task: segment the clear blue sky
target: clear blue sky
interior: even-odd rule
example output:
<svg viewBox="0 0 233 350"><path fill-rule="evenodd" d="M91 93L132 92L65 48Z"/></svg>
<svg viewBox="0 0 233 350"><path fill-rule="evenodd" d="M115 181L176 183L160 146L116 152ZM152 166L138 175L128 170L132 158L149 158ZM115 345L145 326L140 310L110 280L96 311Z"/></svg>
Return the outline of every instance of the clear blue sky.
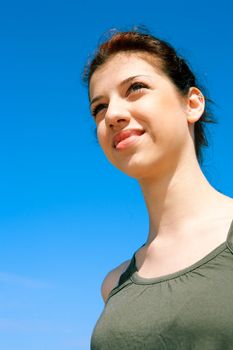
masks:
<svg viewBox="0 0 233 350"><path fill-rule="evenodd" d="M100 36L108 29L114 27L123 29L133 25L144 24L155 34L169 41L187 58L216 103L214 111L220 124L210 128L211 146L205 153L204 170L209 180L218 189L233 198L232 129L233 125L232 104L233 97L232 86L232 60L233 52L232 37L233 27L231 2L225 0L214 3L197 0L193 2L181 1L138 1L128 2L120 0L116 2L104 1L22 1L2 2L0 8L0 238L0 348L6 350L69 350L76 349L88 350L91 332L103 306L100 294L100 285L107 272L122 261L129 258L146 237L148 227L146 210L137 183L115 169L106 161L94 135L94 125L89 114L87 92L81 83L82 69L89 55L95 48Z"/></svg>

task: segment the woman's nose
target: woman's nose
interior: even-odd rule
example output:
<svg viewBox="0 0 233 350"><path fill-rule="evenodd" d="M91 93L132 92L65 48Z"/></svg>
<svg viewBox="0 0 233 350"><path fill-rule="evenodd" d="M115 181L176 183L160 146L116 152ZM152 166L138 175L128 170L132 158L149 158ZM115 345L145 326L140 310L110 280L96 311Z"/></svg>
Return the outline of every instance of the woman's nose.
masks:
<svg viewBox="0 0 233 350"><path fill-rule="evenodd" d="M116 127L125 123L126 124L129 122L130 118L130 114L125 104L118 101L113 101L115 102L110 102L107 109L105 114L105 118L106 124L110 127Z"/></svg>

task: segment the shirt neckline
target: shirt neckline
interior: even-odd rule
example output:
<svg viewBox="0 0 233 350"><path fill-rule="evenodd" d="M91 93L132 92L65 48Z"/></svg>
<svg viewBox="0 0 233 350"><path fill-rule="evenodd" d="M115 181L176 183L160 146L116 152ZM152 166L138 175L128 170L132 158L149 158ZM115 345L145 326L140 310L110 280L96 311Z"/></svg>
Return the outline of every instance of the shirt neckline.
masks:
<svg viewBox="0 0 233 350"><path fill-rule="evenodd" d="M206 263L211 260L223 251L228 247L232 245L231 240L232 238L233 240L233 219L231 222L230 228L229 228L226 240L215 248L202 258L193 264L185 268L179 270L173 273L168 274L156 277L148 278L143 277L138 274L138 270L136 264L136 255L137 251L146 244L144 244L133 254L132 261L132 268L133 272L130 278L133 283L138 284L155 284L163 281L170 280L185 274L192 271L198 267Z"/></svg>

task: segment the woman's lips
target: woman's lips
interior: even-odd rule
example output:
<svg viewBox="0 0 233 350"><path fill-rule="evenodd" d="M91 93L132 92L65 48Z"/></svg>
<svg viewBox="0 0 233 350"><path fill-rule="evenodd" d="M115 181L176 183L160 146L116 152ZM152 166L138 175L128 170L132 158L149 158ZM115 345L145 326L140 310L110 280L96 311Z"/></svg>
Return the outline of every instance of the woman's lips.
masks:
<svg viewBox="0 0 233 350"><path fill-rule="evenodd" d="M130 129L128 130L124 130L116 134L113 139L113 144L114 148L118 149L123 149L134 143L144 132L143 130L134 129Z"/></svg>

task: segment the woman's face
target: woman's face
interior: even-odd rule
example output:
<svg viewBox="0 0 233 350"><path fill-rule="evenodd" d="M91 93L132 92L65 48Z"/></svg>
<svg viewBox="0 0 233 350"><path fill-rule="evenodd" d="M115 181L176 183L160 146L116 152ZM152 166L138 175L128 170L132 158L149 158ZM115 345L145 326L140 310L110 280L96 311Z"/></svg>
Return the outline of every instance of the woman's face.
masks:
<svg viewBox="0 0 233 350"><path fill-rule="evenodd" d="M190 113L191 104L188 98L181 97L168 77L158 68L151 64L141 55L134 53L118 53L111 58L102 66L97 69L91 77L90 86L90 92L91 109L96 123L98 140L105 154L111 163L130 176L140 179L160 172L175 164L187 148L194 148L187 117Z"/></svg>

